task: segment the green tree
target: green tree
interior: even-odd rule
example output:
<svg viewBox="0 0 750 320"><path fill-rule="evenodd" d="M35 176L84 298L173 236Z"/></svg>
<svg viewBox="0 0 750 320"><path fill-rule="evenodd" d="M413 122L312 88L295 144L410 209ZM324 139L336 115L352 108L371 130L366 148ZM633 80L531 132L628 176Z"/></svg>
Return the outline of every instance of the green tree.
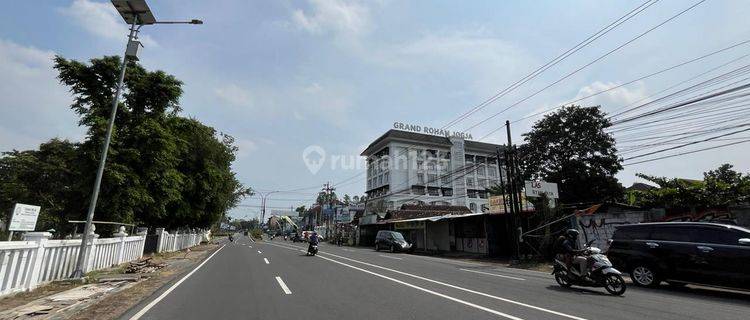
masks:
<svg viewBox="0 0 750 320"><path fill-rule="evenodd" d="M524 144L519 147L521 173L524 179L538 179L558 183L562 203L593 202L622 198L623 190L614 175L622 169L621 160L617 155L614 138L603 130L611 125L598 107L568 106L546 116L534 124L530 132L523 134Z"/></svg>
<svg viewBox="0 0 750 320"><path fill-rule="evenodd" d="M231 136L220 133L196 120L179 116L179 99L182 93L182 81L161 71L148 71L131 60L126 73L123 97L119 104L96 212L96 219L171 228L186 227L207 227L218 221L245 196L252 194L252 189L242 186L231 169L237 149ZM85 139L79 143L55 140L42 144L38 150L8 152L0 160L0 191L0 210L8 210L13 203L23 201L42 205L43 211L40 220L59 225L69 218L81 219L87 208L102 144L105 134L119 68L119 58L114 56L90 60L88 64L58 57L54 61L60 82L70 88L73 98L71 108L79 117L79 124L87 129Z"/></svg>
<svg viewBox="0 0 750 320"><path fill-rule="evenodd" d="M352 201L351 197L347 194L345 194L343 198L343 203L346 205L348 205L352 203Z"/></svg>
<svg viewBox="0 0 750 320"><path fill-rule="evenodd" d="M294 210L299 213L297 214L300 216L302 216L305 211L306 211L306 207L303 205L298 207Z"/></svg>

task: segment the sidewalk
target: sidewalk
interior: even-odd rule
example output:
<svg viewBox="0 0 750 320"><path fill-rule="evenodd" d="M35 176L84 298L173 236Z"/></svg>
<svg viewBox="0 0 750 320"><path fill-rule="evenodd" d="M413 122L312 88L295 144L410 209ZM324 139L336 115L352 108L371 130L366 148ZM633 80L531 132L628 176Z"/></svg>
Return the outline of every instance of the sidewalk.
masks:
<svg viewBox="0 0 750 320"><path fill-rule="evenodd" d="M0 300L0 319L26 320L31 319L116 319L138 303L178 276L188 271L210 253L218 248L219 244L206 244L194 247L187 251L174 252L153 256L150 261L139 264L126 264L113 268L87 274L87 283L63 281L50 283L31 292L17 294ZM124 273L129 266L134 273Z"/></svg>

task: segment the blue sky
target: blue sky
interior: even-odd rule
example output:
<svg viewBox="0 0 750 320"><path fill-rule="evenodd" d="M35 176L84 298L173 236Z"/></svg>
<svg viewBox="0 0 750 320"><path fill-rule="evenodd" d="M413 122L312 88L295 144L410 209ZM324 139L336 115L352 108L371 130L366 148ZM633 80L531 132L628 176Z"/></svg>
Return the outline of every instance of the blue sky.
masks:
<svg viewBox="0 0 750 320"><path fill-rule="evenodd" d="M235 137L240 150L234 167L245 185L264 190L305 188L349 178L362 170L333 168L328 163L313 175L302 161L303 150L313 144L322 147L327 153L355 159L368 143L392 127L394 121L440 127L640 4L627 1L321 1L188 1L166 0L149 2L158 19L201 18L205 25L164 25L143 27L141 61L148 69L161 69L185 81L183 112ZM15 1L0 13L0 119L0 150L32 148L53 136L80 140L83 134L69 108L70 95L56 82L50 59L55 54L78 59L122 54L127 30L108 1L78 0L74 1ZM470 130L477 139L502 123L629 80L750 38L750 1L732 1L709 1L489 122ZM460 130L510 105L691 5L693 1L662 0L600 39L528 83L450 129ZM635 172L693 178L701 177L701 173L728 161L744 172L750 169L745 145L628 167L617 176L626 186L637 180ZM750 51L748 45L581 102L585 105L602 105L605 111L621 107ZM311 203L315 190L309 189L294 193L273 195L268 206L285 207ZM340 187L338 193L363 194L365 182L361 178ZM232 211L236 217L254 216L259 209L246 206ZM532 122L519 122L513 131L517 141ZM504 135L495 134L485 141L504 141ZM259 205L258 197L245 200L247 205Z"/></svg>

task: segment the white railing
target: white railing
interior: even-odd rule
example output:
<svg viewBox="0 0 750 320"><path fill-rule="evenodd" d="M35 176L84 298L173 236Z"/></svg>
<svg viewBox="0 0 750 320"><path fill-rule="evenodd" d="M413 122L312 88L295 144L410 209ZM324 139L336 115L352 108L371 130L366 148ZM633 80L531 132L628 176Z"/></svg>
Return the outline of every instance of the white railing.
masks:
<svg viewBox="0 0 750 320"><path fill-rule="evenodd" d="M198 245L204 238L204 233L200 232L185 233L181 234L178 232L174 234L171 234L160 228L156 230L158 235L159 235L157 247L157 253L178 251Z"/></svg>
<svg viewBox="0 0 750 320"><path fill-rule="evenodd" d="M11 293L33 289L43 283L68 277L73 273L76 264L81 243L81 239L61 240L49 240L52 234L45 232L30 232L25 234L25 241L0 242L0 296ZM86 248L84 264L84 273L114 266L123 263L139 259L143 254L145 235L129 236L122 231L111 238L99 239L97 234L93 234Z"/></svg>

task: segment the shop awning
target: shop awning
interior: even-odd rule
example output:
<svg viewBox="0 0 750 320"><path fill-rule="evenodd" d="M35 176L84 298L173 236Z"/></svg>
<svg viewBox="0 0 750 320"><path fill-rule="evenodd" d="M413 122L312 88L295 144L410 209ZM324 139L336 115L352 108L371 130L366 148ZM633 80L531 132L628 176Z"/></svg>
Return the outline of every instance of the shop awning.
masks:
<svg viewBox="0 0 750 320"><path fill-rule="evenodd" d="M409 219L390 221L388 222L395 223L401 222L424 221L429 221L434 222L439 221L445 219L451 219L469 217L474 216L485 215L489 213L467 213L469 214L453 215L444 215L428 217L425 217Z"/></svg>

